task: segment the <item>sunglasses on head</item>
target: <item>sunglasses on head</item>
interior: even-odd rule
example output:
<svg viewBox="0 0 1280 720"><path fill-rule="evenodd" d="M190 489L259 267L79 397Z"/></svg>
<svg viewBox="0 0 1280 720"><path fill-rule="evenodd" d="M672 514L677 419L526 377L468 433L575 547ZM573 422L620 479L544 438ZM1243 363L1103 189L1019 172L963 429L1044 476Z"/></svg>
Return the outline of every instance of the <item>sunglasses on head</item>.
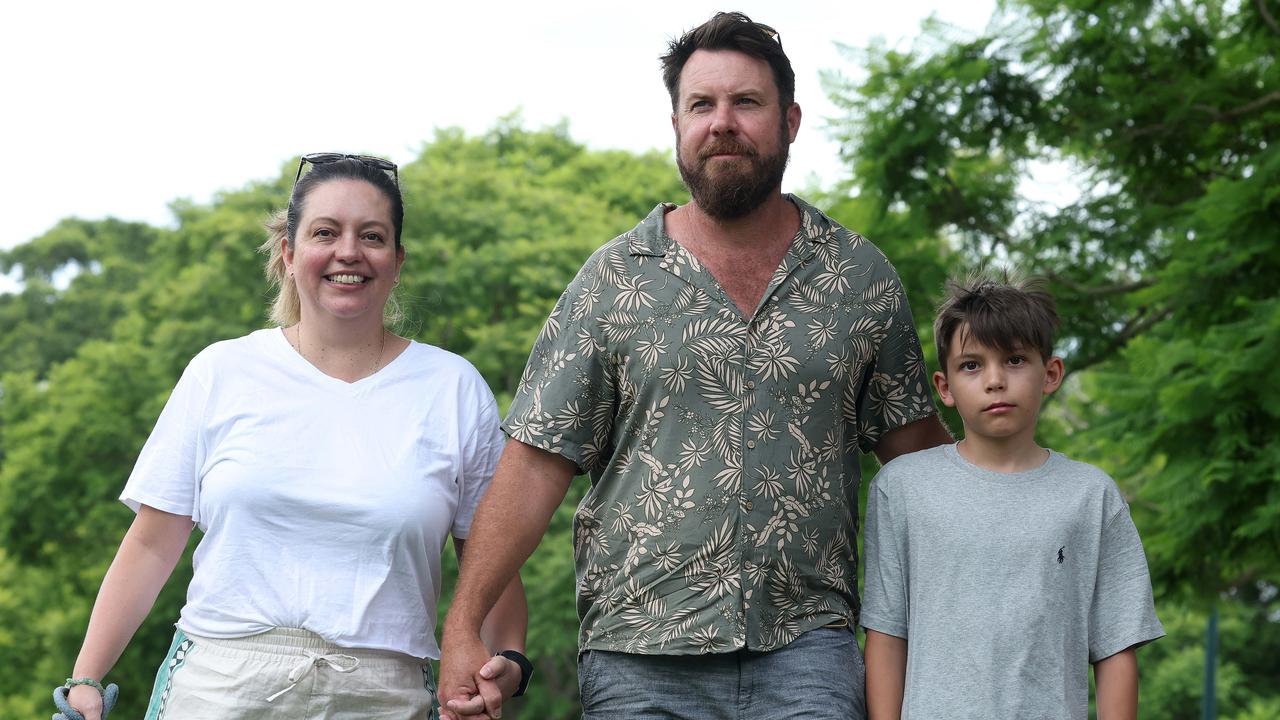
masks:
<svg viewBox="0 0 1280 720"><path fill-rule="evenodd" d="M398 185L398 168L396 164L384 159L372 156L340 153L310 153L301 157L295 180L295 186L301 176L305 164L320 165L350 159L389 173Z"/></svg>
<svg viewBox="0 0 1280 720"><path fill-rule="evenodd" d="M780 33L770 26L757 22L753 22L752 24L766 35L770 39L776 42L781 46L782 45Z"/></svg>

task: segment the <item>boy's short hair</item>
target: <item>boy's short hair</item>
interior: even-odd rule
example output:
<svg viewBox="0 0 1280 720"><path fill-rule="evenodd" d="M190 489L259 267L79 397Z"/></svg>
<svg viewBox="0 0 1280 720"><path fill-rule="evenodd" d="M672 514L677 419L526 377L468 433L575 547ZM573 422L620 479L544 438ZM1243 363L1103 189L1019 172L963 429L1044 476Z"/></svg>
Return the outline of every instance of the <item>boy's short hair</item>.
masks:
<svg viewBox="0 0 1280 720"><path fill-rule="evenodd" d="M1054 335L1059 325L1054 299L1047 289L1044 280L1039 278L1017 279L1004 272L998 279L982 273L972 274L963 281L949 280L946 285L947 296L939 307L934 326L934 335L940 369L947 374L947 361L956 329L966 328L961 344L969 337L982 344L1008 352L1024 347L1037 349L1045 362L1052 356Z"/></svg>

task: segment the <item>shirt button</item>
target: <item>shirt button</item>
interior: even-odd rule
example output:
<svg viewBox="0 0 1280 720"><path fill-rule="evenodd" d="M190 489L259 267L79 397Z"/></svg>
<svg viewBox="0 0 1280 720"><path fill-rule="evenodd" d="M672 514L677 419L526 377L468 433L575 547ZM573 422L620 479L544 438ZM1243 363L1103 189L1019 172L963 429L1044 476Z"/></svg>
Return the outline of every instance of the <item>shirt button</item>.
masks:
<svg viewBox="0 0 1280 720"><path fill-rule="evenodd" d="M747 501L744 505L745 510L749 512L753 510L754 506L752 501Z"/></svg>
<svg viewBox="0 0 1280 720"><path fill-rule="evenodd" d="M754 390L756 386L755 382L752 380L748 380L745 385L747 390Z"/></svg>
<svg viewBox="0 0 1280 720"><path fill-rule="evenodd" d="M747 447L750 449L754 449L756 446L756 442L753 440L748 440L747 443Z"/></svg>

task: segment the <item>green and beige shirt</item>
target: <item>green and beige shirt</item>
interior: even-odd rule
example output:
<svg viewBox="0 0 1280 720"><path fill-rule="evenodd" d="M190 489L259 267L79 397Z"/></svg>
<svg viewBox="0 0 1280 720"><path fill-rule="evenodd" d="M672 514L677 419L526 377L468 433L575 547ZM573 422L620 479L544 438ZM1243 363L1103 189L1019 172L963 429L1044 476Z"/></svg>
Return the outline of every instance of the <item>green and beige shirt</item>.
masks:
<svg viewBox="0 0 1280 720"><path fill-rule="evenodd" d="M574 543L581 648L648 654L693 654L780 648L807 630L839 620L856 623L858 451L869 452L887 431L935 413L921 350L900 280L878 248L793 196L803 223L757 308L745 319L701 262L664 232L664 214L675 206L660 205L636 227L597 250L562 295L538 338L503 428L516 440L563 455L589 475L592 483L574 518Z"/></svg>

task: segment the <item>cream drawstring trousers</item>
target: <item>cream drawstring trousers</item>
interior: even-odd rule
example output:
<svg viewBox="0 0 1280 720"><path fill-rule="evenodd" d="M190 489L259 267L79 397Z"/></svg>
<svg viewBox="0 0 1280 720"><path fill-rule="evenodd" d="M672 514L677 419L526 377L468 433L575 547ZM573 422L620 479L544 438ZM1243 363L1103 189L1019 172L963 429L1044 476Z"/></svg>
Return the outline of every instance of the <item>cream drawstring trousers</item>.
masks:
<svg viewBox="0 0 1280 720"><path fill-rule="evenodd" d="M190 636L179 630L157 676L145 720L257 720L358 720L384 718L438 720L435 704L435 683L429 662L391 651L336 647L310 631L291 628L277 628L265 633L241 638L219 639Z"/></svg>

